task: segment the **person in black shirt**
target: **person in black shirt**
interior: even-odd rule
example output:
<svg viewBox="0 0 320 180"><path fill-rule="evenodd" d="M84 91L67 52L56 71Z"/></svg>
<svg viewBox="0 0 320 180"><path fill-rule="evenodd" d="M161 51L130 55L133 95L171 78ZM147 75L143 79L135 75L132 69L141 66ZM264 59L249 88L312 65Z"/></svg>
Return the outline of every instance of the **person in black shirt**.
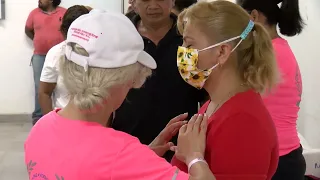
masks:
<svg viewBox="0 0 320 180"><path fill-rule="evenodd" d="M129 19L134 18L132 17L136 15L136 11L135 13L134 8L135 0L129 0L129 6L126 13L125 14Z"/></svg>
<svg viewBox="0 0 320 180"><path fill-rule="evenodd" d="M196 0L175 0L175 4L173 8L172 13L177 14L175 15L179 15L181 11L182 12L185 9L194 4L198 1Z"/></svg>
<svg viewBox="0 0 320 180"><path fill-rule="evenodd" d="M137 137L144 144L150 144L152 141L161 131L172 118L180 114L187 113L190 117L198 112L198 103L204 100L208 93L196 89L186 83L181 77L178 71L177 64L177 49L183 42L182 37L178 32L176 26L177 16L171 13L172 8L174 4L172 0L162 0L164 1L152 0L147 1L141 0L135 0L135 10L137 14L132 17L132 21L143 38L145 46L145 51L151 55L157 62L157 69L153 71L153 75L149 78L141 89L137 90L130 90L126 99L122 105L115 113L115 118L111 126L117 130L123 131ZM164 157L168 160L171 160L172 154L168 154ZM176 139L173 139L174 144Z"/></svg>
<svg viewBox="0 0 320 180"><path fill-rule="evenodd" d="M135 11L133 10L128 11L125 15L126 16L130 19L131 19L135 16L137 15Z"/></svg>

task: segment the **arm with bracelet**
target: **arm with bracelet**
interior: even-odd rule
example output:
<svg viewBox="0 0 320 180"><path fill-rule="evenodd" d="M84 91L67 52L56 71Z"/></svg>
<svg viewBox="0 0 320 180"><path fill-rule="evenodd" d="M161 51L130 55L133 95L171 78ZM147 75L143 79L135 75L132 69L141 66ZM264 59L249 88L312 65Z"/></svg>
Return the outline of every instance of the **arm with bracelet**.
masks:
<svg viewBox="0 0 320 180"><path fill-rule="evenodd" d="M179 130L178 146L175 148L176 156L185 162L189 167L189 172L188 174L169 164L165 159L161 158L147 146L140 143L138 139L130 139L130 141L125 143L125 145L115 158L114 162L112 166L111 176L113 180L140 179L169 180L215 180L215 178L210 170L208 165L203 158L204 157L205 139L207 119L205 116L200 116L196 115L185 125ZM199 132L199 130L201 125L203 126Z"/></svg>
<svg viewBox="0 0 320 180"><path fill-rule="evenodd" d="M205 149L206 143L206 136L208 119L209 118L205 115L198 114L200 115L194 115L187 124L181 127L179 131L178 142L177 146L174 151L176 152L175 157L186 164L188 167L188 172L190 176L190 180L215 180L215 177L211 171L207 163L204 158Z"/></svg>
<svg viewBox="0 0 320 180"><path fill-rule="evenodd" d="M190 166L188 173L189 171L190 176L190 180L216 180L216 179L209 168L209 167L206 161L205 160L201 158L203 160L199 161L196 161L188 166L189 168Z"/></svg>

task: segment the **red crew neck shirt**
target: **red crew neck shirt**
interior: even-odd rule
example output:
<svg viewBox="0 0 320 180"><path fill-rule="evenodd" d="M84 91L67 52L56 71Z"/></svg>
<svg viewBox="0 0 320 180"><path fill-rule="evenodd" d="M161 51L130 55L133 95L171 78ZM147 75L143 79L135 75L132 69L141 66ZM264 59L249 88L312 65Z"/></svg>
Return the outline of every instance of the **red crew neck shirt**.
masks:
<svg viewBox="0 0 320 180"><path fill-rule="evenodd" d="M278 164L278 145L276 132L274 124L269 113L265 107L260 95L250 89L249 91L237 94L228 101L215 113L209 117L206 147L205 158L209 165L211 170L218 180L270 180L275 172ZM187 172L187 166L173 157L172 164ZM199 111L200 114L204 114L210 102L207 102Z"/></svg>

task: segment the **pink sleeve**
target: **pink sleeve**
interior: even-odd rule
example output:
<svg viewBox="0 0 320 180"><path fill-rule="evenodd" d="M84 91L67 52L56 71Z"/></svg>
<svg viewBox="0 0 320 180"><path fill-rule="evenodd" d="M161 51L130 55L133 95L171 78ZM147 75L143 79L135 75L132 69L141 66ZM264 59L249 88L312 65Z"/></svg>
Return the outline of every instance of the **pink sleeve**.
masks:
<svg viewBox="0 0 320 180"><path fill-rule="evenodd" d="M113 166L111 175L111 179L116 180L138 179L167 180L189 180L189 175L181 171L176 167L171 166L166 160L156 155L148 146L140 144L137 140L126 145L126 147L120 152L116 158Z"/></svg>
<svg viewBox="0 0 320 180"><path fill-rule="evenodd" d="M31 11L27 19L26 23L26 27L29 29L34 29L33 22L34 11L35 10Z"/></svg>

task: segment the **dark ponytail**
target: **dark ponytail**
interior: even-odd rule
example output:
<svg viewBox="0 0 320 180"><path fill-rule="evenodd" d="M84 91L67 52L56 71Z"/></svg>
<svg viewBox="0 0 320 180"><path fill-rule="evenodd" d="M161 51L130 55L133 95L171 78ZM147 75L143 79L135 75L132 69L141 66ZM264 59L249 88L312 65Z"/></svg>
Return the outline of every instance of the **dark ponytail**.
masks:
<svg viewBox="0 0 320 180"><path fill-rule="evenodd" d="M304 24L304 23L300 14L299 7L299 0L244 0L237 0L237 3L250 13L251 11L256 10L264 14L264 15L267 19L268 24L273 25L274 25L278 24L280 29L281 34L288 36L294 36L302 32ZM280 9L278 6L279 3L282 3Z"/></svg>
<svg viewBox="0 0 320 180"><path fill-rule="evenodd" d="M283 0L281 6L280 10L279 25L280 30L281 34L288 36L294 36L301 33L303 29L304 23L300 14L299 7L299 0Z"/></svg>

